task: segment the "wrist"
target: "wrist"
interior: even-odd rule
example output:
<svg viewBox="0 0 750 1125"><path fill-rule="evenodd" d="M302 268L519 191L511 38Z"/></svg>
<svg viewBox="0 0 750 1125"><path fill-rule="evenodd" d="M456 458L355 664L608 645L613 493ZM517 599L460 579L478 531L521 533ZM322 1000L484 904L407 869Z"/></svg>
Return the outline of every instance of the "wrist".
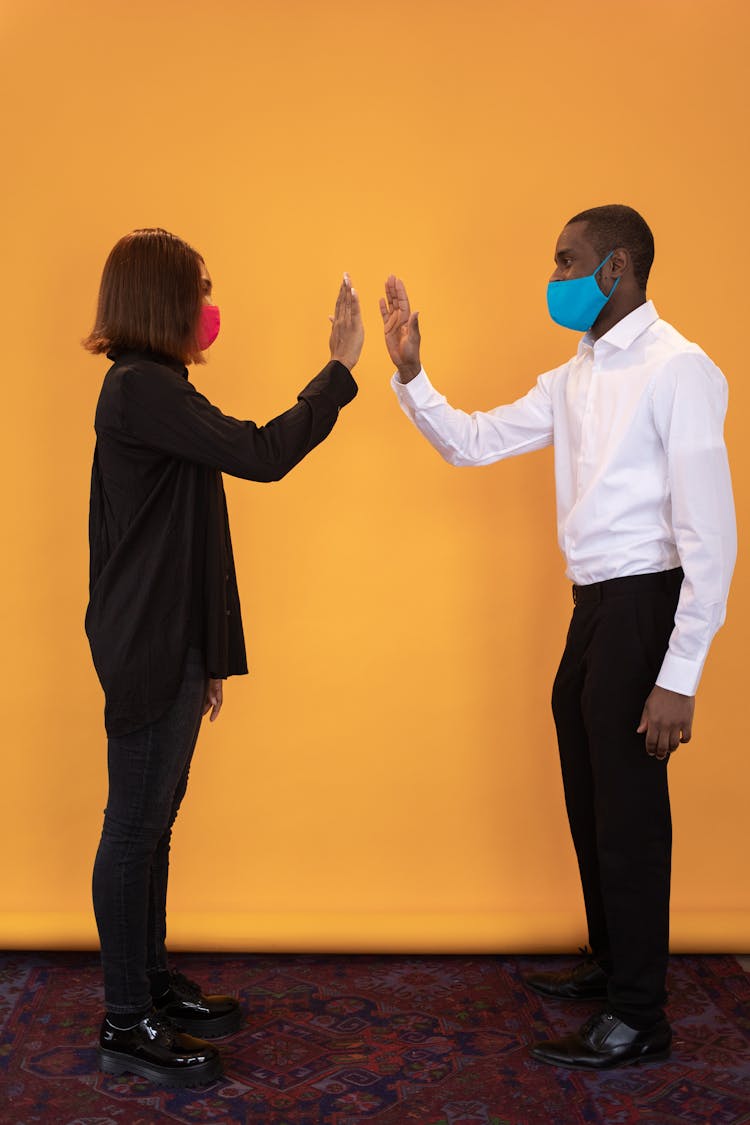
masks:
<svg viewBox="0 0 750 1125"><path fill-rule="evenodd" d="M351 372L357 361L358 360L350 355L346 355L337 353L331 355L331 360L340 363Z"/></svg>
<svg viewBox="0 0 750 1125"><path fill-rule="evenodd" d="M398 366L398 373L399 381L403 384L411 382L421 372L421 365L418 361L416 364L409 364Z"/></svg>

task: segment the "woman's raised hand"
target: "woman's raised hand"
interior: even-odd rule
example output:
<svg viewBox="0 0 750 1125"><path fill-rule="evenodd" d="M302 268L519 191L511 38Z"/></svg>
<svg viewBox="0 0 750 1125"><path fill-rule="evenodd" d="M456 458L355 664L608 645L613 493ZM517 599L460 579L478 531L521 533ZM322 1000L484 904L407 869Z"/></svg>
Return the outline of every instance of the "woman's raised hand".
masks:
<svg viewBox="0 0 750 1125"><path fill-rule="evenodd" d="M331 323L330 345L331 359L339 361L350 370L354 367L360 356L364 339L364 332L358 295L352 287L348 274L344 274L337 298L334 314L330 319Z"/></svg>

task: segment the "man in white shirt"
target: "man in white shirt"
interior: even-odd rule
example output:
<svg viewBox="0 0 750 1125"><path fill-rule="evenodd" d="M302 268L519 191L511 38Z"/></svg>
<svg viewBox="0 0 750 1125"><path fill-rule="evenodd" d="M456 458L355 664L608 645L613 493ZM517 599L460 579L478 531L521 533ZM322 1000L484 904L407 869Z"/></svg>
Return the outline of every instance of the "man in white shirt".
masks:
<svg viewBox="0 0 750 1125"><path fill-rule="evenodd" d="M482 465L554 444L558 534L573 589L574 612L552 699L568 815L584 893L591 955L567 972L532 974L526 983L544 995L571 1000L603 999L607 1006L571 1036L536 1044L531 1050L537 1059L564 1066L599 1070L640 1060L669 1057L672 1034L664 1012L668 950L671 825L666 766L671 753L690 739L696 690L711 640L723 621L736 551L733 499L723 432L727 401L727 381L702 350L660 319L645 290L654 252L652 234L643 218L629 206L613 205L583 211L568 222L557 241L554 272L548 285L548 309L556 322L585 333L572 360L540 376L528 394L515 403L470 415L454 408L432 387L421 365L418 314L411 311L403 282L390 276L381 305L387 349L398 370L392 382L403 411L445 459L455 465Z"/></svg>

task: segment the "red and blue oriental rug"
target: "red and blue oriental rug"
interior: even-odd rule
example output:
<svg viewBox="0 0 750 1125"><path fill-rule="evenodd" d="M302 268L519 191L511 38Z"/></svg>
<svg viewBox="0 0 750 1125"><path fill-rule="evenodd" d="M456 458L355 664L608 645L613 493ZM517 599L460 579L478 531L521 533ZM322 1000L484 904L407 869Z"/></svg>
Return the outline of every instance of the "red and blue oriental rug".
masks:
<svg viewBox="0 0 750 1125"><path fill-rule="evenodd" d="M549 1002L525 989L521 976L532 969L560 967L562 959L548 957L426 956L180 955L174 965L200 982L206 992L238 993L248 1014L246 1027L221 1043L226 1077L203 1089L172 1091L133 1077L114 1078L98 1072L96 1046L102 1003L98 958L90 953L33 954L0 955L0 1062L4 1079L0 1118L5 1125L195 1125L593 1125L750 1125L750 975L730 956L675 956L670 963L670 1016L675 1034L674 1055L668 1062L621 1069L600 1075L554 1069L529 1058L528 1043L573 1029L597 1007Z"/></svg>

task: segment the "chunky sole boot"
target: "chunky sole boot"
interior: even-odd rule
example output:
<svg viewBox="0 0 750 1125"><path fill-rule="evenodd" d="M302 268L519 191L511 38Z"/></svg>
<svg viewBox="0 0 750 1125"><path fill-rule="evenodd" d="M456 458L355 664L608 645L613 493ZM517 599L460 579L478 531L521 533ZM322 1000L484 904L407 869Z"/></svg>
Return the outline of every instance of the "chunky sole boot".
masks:
<svg viewBox="0 0 750 1125"><path fill-rule="evenodd" d="M203 1039L214 1039L229 1035L239 1030L242 1023L242 1013L238 1001L233 997L225 995L204 995L199 985L177 971L170 971L170 987L164 994L153 1001L157 1011L166 1016L178 1029Z"/></svg>
<svg viewBox="0 0 750 1125"><path fill-rule="evenodd" d="M238 1007L236 1011L209 1018L192 1018L188 1012L175 1012L173 1008L169 1017L176 1027L192 1036L213 1040L230 1035L238 1031L242 1023L242 1014Z"/></svg>
<svg viewBox="0 0 750 1125"><path fill-rule="evenodd" d="M113 1075L134 1074L160 1085L181 1088L197 1086L215 1081L222 1073L221 1060L217 1049L212 1045L182 1033L167 1019L153 1012L132 1028L125 1030L115 1028L105 1020L102 1026L99 1045L99 1061L102 1072Z"/></svg>

